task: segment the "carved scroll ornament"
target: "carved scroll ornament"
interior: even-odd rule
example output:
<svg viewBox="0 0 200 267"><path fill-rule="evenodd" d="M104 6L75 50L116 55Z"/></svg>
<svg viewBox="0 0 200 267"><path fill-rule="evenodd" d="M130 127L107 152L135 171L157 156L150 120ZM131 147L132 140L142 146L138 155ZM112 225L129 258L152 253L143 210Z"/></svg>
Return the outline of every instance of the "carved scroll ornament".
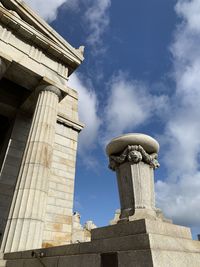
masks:
<svg viewBox="0 0 200 267"><path fill-rule="evenodd" d="M155 169L159 167L160 165L157 160L158 156L157 153L149 154L145 151L143 147L139 145L129 145L122 153L120 156L112 155L109 157L109 168L114 171L118 168L120 164L127 162L132 162L130 163L136 164L142 161L150 165L150 167L154 168Z"/></svg>

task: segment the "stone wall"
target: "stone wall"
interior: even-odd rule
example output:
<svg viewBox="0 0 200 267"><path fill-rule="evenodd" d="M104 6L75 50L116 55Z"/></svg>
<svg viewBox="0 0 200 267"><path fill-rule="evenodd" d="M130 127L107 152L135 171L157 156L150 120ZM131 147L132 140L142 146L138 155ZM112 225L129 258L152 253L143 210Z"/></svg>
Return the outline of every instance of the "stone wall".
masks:
<svg viewBox="0 0 200 267"><path fill-rule="evenodd" d="M78 102L77 98L67 95L59 105L59 113L64 114L65 118L63 122L57 121L52 163L51 174L49 181L49 187L44 230L43 243L43 247L55 246L60 245L68 244L72 242L72 222L73 208L74 186L75 173L76 157L77 147L78 131L71 126L67 125L67 118L70 118L71 123L78 120L78 108L77 106Z"/></svg>

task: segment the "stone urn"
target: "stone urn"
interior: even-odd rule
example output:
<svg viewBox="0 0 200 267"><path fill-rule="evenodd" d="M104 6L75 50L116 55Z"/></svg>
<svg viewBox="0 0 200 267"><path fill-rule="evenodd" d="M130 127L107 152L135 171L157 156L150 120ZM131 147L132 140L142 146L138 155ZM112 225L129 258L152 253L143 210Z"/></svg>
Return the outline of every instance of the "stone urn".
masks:
<svg viewBox="0 0 200 267"><path fill-rule="evenodd" d="M157 141L148 135L136 133L130 133L112 139L106 148L106 152L109 158L109 168L116 172L119 192L120 203L121 207L120 222L136 220L146 218L153 219L157 219L157 210L155 206L154 179L154 169L158 168L159 164L157 158L158 157L159 145Z"/></svg>

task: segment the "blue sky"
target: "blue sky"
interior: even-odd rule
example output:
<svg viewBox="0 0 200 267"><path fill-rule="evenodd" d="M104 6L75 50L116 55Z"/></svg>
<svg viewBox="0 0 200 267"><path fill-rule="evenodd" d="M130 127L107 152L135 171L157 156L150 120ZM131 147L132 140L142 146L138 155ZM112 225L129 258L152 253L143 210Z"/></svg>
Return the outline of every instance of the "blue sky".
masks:
<svg viewBox="0 0 200 267"><path fill-rule="evenodd" d="M111 172L107 167L108 162L105 154L105 145L110 139L123 133L132 132L141 132L149 134L157 139L161 145L160 158L161 168L155 172L155 182L157 206L161 208L167 217L172 218L174 222L192 227L194 235L200 232L200 214L199 210L200 196L200 172L199 168L200 136L200 84L200 0L129 0L125 1L103 0L48 0L44 1L36 0L26 0L42 16L71 44L76 47L85 45L85 61L75 74L71 78L68 84L79 92L79 110L80 120L87 125L80 136L79 149L77 164L75 195L75 209L81 213L82 221L93 220L98 226L107 225L109 220L113 218L115 210L119 208L119 204L115 173Z"/></svg>

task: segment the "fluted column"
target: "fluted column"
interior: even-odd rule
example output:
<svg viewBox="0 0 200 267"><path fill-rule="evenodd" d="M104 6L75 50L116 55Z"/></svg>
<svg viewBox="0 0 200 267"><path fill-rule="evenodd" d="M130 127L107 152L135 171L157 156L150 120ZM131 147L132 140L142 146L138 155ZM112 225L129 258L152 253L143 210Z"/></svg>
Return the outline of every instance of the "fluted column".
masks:
<svg viewBox="0 0 200 267"><path fill-rule="evenodd" d="M9 215L5 232L2 244L2 251L7 252L11 252L32 249L41 247L42 243L42 237L46 204L48 188L48 181L50 174L50 170L52 158L52 152L54 140L56 120L58 109L58 105L60 94L60 90L53 86L40 86L37 90L38 94L38 98L33 118L31 127L20 170Z"/></svg>
<svg viewBox="0 0 200 267"><path fill-rule="evenodd" d="M128 221L146 218L156 218L155 196L154 189L154 169L158 167L157 155L159 148L157 141L149 136L142 134L127 134L111 140L107 147L107 153L109 157L109 168L116 172L118 185L121 208L120 221Z"/></svg>

